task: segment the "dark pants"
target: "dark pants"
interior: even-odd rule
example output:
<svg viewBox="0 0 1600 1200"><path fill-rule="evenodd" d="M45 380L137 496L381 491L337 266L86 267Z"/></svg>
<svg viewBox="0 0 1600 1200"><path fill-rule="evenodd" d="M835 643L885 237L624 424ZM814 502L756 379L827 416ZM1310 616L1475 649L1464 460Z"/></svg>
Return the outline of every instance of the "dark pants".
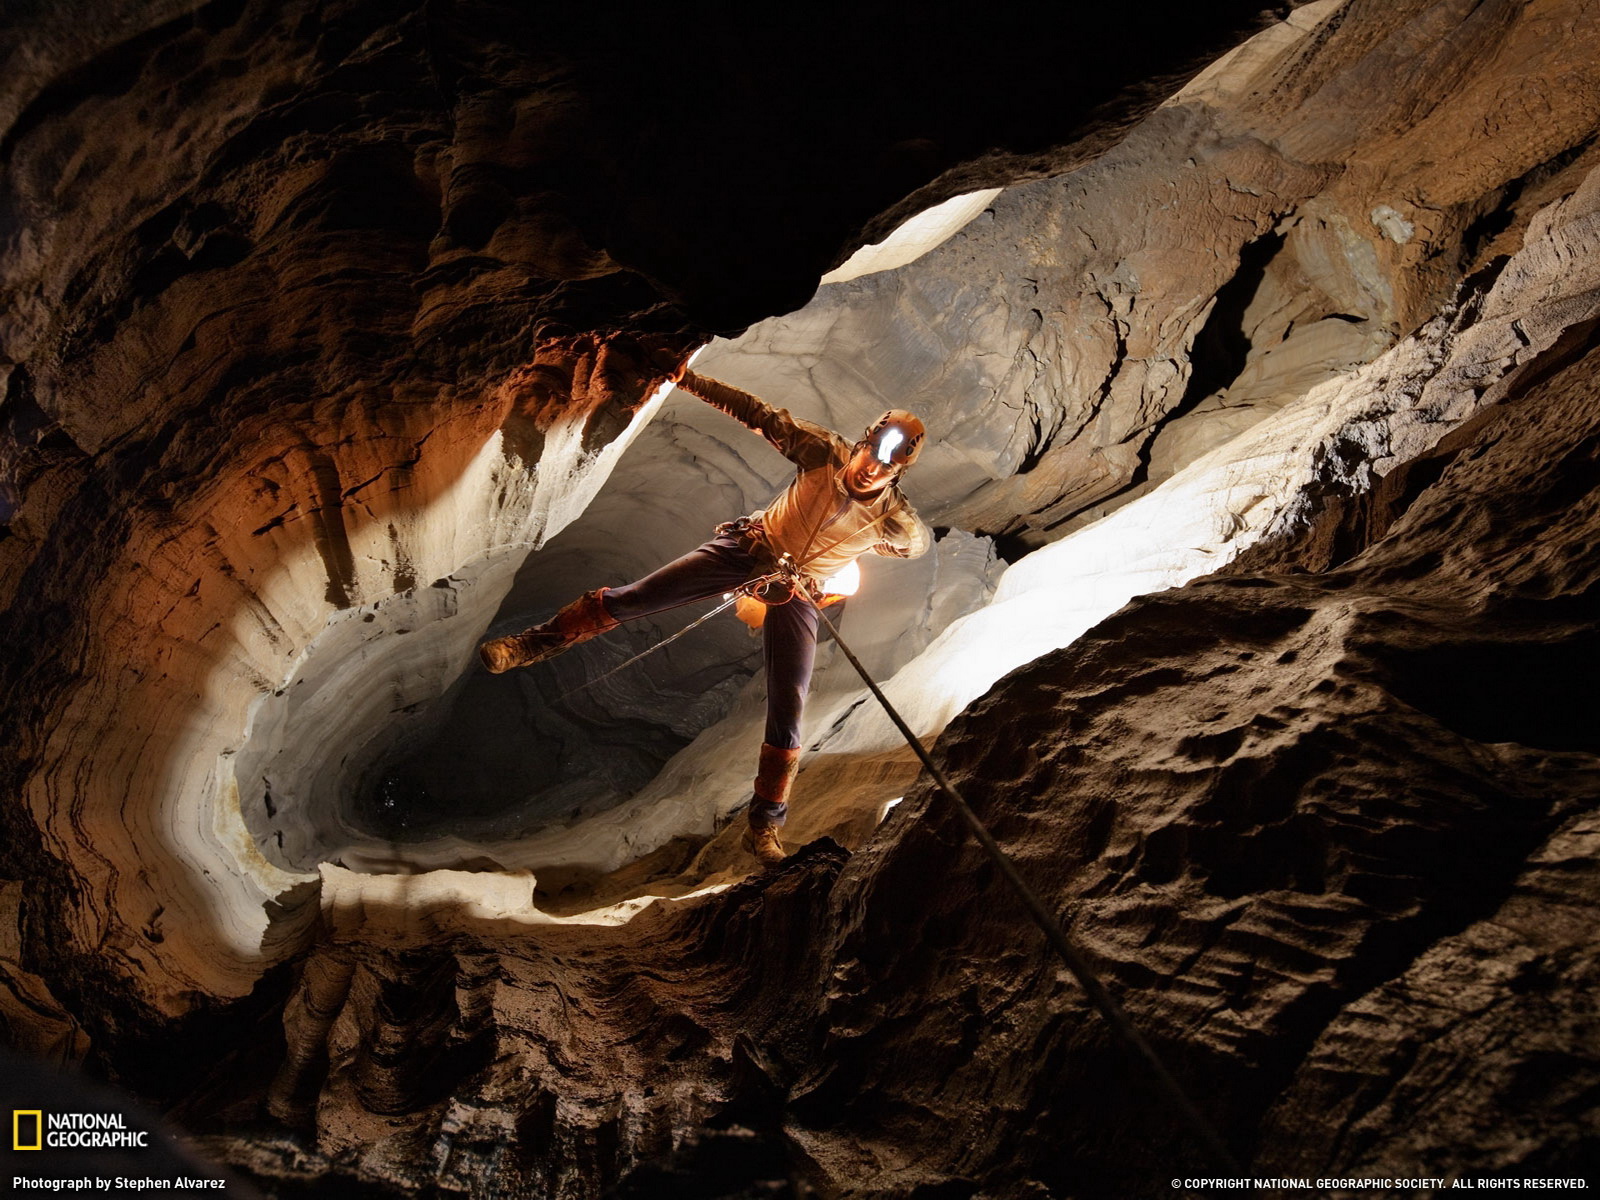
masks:
<svg viewBox="0 0 1600 1200"><path fill-rule="evenodd" d="M737 536L720 535L634 583L605 591L601 601L614 618L624 621L684 603L721 595L768 570ZM819 620L817 611L802 592L787 603L768 608L763 627L766 680L768 693L765 741L776 748L792 749L800 746L801 719L812 673ZM771 810L754 813L774 824L783 824L784 806L762 806Z"/></svg>

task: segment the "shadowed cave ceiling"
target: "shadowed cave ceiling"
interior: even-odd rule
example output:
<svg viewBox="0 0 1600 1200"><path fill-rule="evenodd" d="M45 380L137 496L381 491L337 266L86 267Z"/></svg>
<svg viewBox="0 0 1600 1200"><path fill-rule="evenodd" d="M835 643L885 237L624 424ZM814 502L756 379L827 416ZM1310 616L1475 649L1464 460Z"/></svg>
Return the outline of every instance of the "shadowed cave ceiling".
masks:
<svg viewBox="0 0 1600 1200"><path fill-rule="evenodd" d="M0 1018L13 1051L89 1070L161 1109L197 1151L270 1195L1149 1195L1205 1161L1054 959L832 644L820 649L785 867L753 877L728 821L748 795L762 707L758 644L730 617L574 694L684 622L628 628L535 670L488 677L474 645L540 619L585 588L629 580L770 498L789 468L730 420L660 383L659 362L682 359L848 435L890 404L916 407L935 435L906 490L940 538L923 560L870 563L840 628L1246 1166L1266 1176L1582 1175L1596 1166L1595 796L1600 795L1596 328L1600 328L1600 6L1580 0L1336 0L1096 7L1042 26L1030 7L953 20L864 5L842 21L806 6L735 20L719 6L660 6L622 18L591 5L83 1L7 5L0 77L0 595L7 647L0 661ZM909 220L949 200L944 221L912 247Z"/></svg>

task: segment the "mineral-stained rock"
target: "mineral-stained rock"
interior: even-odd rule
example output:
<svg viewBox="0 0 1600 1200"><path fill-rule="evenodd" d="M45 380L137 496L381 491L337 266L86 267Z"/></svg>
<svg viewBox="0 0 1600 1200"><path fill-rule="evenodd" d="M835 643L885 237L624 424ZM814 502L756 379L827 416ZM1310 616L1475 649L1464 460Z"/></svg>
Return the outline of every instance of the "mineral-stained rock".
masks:
<svg viewBox="0 0 1600 1200"><path fill-rule="evenodd" d="M23 887L18 881L0 885L0 1027L6 1044L36 1059L57 1063L77 1063L88 1050L88 1040L76 1019L59 1004L51 993L47 983L24 966L19 921Z"/></svg>
<svg viewBox="0 0 1600 1200"><path fill-rule="evenodd" d="M820 968L814 938L845 853L819 842L781 870L695 902L647 907L625 924L604 913L563 920L463 903L437 880L419 897L406 881L335 873L326 890L326 936L303 969L299 991L289 1007L289 1052L271 1087L271 1112L300 1137L232 1133L200 1140L210 1152L268 1177L289 1179L333 1173L410 1192L434 1187L476 1194L593 1195L645 1164L666 1161L705 1130L725 1129L743 1116L774 1142L777 1177L790 1171L773 1127L777 1038L796 1039L795 998L810 991ZM214 1124L218 1107L252 1112L254 1098L224 1077L191 1119Z"/></svg>

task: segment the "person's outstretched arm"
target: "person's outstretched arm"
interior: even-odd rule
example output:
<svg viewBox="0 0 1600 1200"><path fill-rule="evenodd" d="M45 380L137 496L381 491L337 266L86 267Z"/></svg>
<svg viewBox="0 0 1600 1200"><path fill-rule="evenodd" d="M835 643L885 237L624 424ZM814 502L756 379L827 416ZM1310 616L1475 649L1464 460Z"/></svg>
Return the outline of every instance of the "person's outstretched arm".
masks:
<svg viewBox="0 0 1600 1200"><path fill-rule="evenodd" d="M678 382L678 386L733 417L760 434L781 453L804 470L825 464L829 459L835 436L822 426L792 416L786 410L774 408L752 394L718 380L686 370Z"/></svg>

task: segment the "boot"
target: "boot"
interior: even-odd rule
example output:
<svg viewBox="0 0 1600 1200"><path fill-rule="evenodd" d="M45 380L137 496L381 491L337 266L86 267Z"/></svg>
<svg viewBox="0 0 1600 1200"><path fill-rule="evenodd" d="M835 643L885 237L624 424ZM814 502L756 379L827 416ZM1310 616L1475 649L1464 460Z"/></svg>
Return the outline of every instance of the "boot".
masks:
<svg viewBox="0 0 1600 1200"><path fill-rule="evenodd" d="M753 854L764 867L772 868L784 861L785 855L777 830L785 822L787 802L798 767L800 752L799 748L782 748L763 743L761 747L757 775L748 809L749 830L744 840L744 847Z"/></svg>
<svg viewBox="0 0 1600 1200"><path fill-rule="evenodd" d="M602 588L585 594L563 608L547 621L522 632L487 641L479 646L479 655L487 670L496 674L547 660L569 648L616 628L619 623L605 608L602 598L607 589Z"/></svg>
<svg viewBox="0 0 1600 1200"><path fill-rule="evenodd" d="M770 869L781 865L787 857L776 829L772 826L750 826L743 839L743 848L757 859L764 868Z"/></svg>

